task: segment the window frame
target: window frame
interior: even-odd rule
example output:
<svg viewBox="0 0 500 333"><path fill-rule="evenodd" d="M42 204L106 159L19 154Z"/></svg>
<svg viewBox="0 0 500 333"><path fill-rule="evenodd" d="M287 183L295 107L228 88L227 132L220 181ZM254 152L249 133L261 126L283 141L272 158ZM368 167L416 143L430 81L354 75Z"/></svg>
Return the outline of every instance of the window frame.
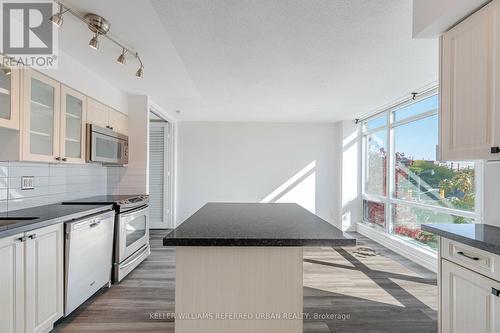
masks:
<svg viewBox="0 0 500 333"><path fill-rule="evenodd" d="M439 107L433 110L431 110L396 121L395 122L394 112L405 107L423 100L439 93L437 86L432 88L417 95L400 101L373 114L360 120L361 128L361 141L362 147L361 152L362 156L361 161L361 195L362 221L370 226L375 225L365 219L364 208L364 201L372 201L385 204L385 226L383 229L385 233L392 235L393 219L392 213L393 209L393 205L402 204L426 209L433 212L453 215L472 219L473 223L483 223L483 191L484 161L474 160L475 180L475 211L468 211L442 206L404 200L395 198L395 157L393 151L395 146L394 137L394 129L399 126L406 124L439 114ZM366 184L367 150L367 139L368 135L386 128L387 155L386 164L386 195L375 195L366 193L365 188ZM366 124L369 120L380 117L384 112L386 115L386 124L369 130L366 129ZM379 225L378 229L383 230Z"/></svg>

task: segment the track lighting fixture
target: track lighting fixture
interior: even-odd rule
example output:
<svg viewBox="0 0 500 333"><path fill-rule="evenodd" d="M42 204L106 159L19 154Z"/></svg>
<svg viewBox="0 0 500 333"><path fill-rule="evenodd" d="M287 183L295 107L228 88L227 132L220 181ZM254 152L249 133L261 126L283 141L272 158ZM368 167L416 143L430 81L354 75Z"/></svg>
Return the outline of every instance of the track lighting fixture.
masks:
<svg viewBox="0 0 500 333"><path fill-rule="evenodd" d="M59 27L61 27L63 23L63 14L70 10L68 9L70 8L64 9L64 7L60 2L59 4L59 12L53 15L50 19L53 23L55 25Z"/></svg>
<svg viewBox="0 0 500 333"><path fill-rule="evenodd" d="M63 15L67 12L79 20L86 24L88 28L94 35L89 42L89 47L98 51L100 42L99 38L105 38L122 49L121 53L117 59L117 63L124 65L126 62L126 53L130 53L131 57L134 57L141 65L134 75L138 78L143 78L144 74L144 66L138 53L134 50L124 45L108 34L110 27L109 22L103 17L99 15L91 13L83 14L80 13L67 7L57 0L52 0L59 5L59 11L50 18L50 19L56 26L61 27L63 23Z"/></svg>
<svg viewBox="0 0 500 333"><path fill-rule="evenodd" d="M98 38L99 34L96 32L94 37L90 40L89 45L92 48L96 50L100 49L99 48L99 42Z"/></svg>
<svg viewBox="0 0 500 333"><path fill-rule="evenodd" d="M141 67L137 70L136 75L137 78L143 78L144 74L144 68L141 64Z"/></svg>
<svg viewBox="0 0 500 333"><path fill-rule="evenodd" d="M117 59L117 63L124 65L126 61L125 55L126 51L124 47L122 50L122 52Z"/></svg>

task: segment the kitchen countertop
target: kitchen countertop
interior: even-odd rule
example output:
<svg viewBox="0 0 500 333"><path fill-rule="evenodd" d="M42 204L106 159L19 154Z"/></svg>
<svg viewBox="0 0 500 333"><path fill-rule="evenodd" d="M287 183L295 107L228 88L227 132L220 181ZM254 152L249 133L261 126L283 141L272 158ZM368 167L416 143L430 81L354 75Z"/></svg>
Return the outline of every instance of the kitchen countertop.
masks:
<svg viewBox="0 0 500 333"><path fill-rule="evenodd" d="M122 200L128 199L132 197L138 196L140 195L104 195L100 196L96 196L78 199L66 201L62 202L66 205L70 204L77 203L81 205L84 204L88 205L97 204L114 204Z"/></svg>
<svg viewBox="0 0 500 333"><path fill-rule="evenodd" d="M65 222L91 215L110 210L112 210L113 206L108 204L100 205L72 205L53 204L49 205L41 206L13 211L0 213L0 217L4 218L7 217L15 218L30 217L36 217L36 219L30 220L0 220L0 238L23 232L32 230L58 223Z"/></svg>
<svg viewBox="0 0 500 333"><path fill-rule="evenodd" d="M329 223L296 204L287 203L208 203L190 217L175 229L165 236L163 240L163 246L352 246L356 245L356 240L350 237Z"/></svg>
<svg viewBox="0 0 500 333"><path fill-rule="evenodd" d="M422 230L435 234L439 236L465 244L488 252L500 255L500 228L485 224L422 224Z"/></svg>

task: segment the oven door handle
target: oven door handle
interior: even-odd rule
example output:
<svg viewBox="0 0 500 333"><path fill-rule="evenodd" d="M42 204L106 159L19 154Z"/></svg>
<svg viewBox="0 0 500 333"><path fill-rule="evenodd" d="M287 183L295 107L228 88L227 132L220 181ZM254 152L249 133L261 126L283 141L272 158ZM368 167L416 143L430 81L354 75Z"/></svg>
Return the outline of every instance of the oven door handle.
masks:
<svg viewBox="0 0 500 333"><path fill-rule="evenodd" d="M144 214L145 214L148 212L149 206L143 206L134 210L119 214L120 221L121 220L127 220L139 215Z"/></svg>
<svg viewBox="0 0 500 333"><path fill-rule="evenodd" d="M132 259L128 262L126 261L121 265L119 266L121 270L133 264L140 259L141 259L141 257L147 250L148 252L148 246L146 246L141 250L140 250L134 254L133 253L134 258L130 258Z"/></svg>

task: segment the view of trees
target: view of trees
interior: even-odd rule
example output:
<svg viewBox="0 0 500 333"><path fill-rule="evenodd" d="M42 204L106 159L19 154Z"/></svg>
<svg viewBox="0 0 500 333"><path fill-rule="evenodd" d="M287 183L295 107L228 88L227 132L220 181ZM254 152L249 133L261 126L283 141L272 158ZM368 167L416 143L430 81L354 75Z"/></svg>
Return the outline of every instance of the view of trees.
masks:
<svg viewBox="0 0 500 333"><path fill-rule="evenodd" d="M435 161L421 160L415 160L405 157L403 153L396 153L395 188L394 197L408 202L408 204L394 204L392 208L393 223L392 233L403 236L427 245L436 249L436 238L432 235L421 230L420 225L426 223L471 223L471 220L464 217L447 214L412 205L412 201L429 205L437 205L460 210L475 211L475 175L472 163L443 163ZM386 162L386 156L385 151L380 149L369 152L368 165L371 169L372 180L376 180L375 185L384 187L378 190L380 194L386 195L385 180L386 174L384 166ZM369 202L365 208L368 220L381 226L385 225L385 205Z"/></svg>

